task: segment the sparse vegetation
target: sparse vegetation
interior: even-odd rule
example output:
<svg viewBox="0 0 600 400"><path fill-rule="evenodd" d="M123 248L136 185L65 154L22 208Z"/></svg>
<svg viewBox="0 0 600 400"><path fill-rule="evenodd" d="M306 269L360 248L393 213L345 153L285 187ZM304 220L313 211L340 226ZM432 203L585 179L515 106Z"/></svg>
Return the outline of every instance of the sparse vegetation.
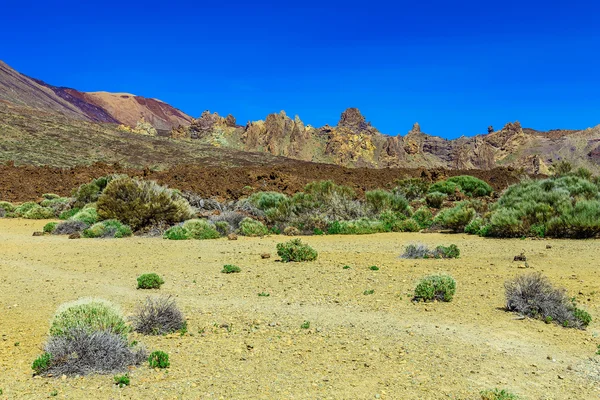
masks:
<svg viewBox="0 0 600 400"><path fill-rule="evenodd" d="M130 378L128 374L124 374L126 375L117 375L113 377L115 384L116 385L120 388L130 385Z"/></svg>
<svg viewBox="0 0 600 400"><path fill-rule="evenodd" d="M164 284L164 280L156 273L149 273L140 275L137 279L137 289L158 289Z"/></svg>
<svg viewBox="0 0 600 400"><path fill-rule="evenodd" d="M502 390L498 389L491 389L489 390L485 390L480 392L481 400L518 400L519 397L503 389Z"/></svg>
<svg viewBox="0 0 600 400"><path fill-rule="evenodd" d="M454 279L447 275L432 275L426 277L421 280L415 289L414 300L430 301L435 301L433 300L448 302L452 300L456 290L456 283Z"/></svg>
<svg viewBox="0 0 600 400"><path fill-rule="evenodd" d="M277 253L281 258L283 262L295 262L312 261L316 260L318 254L316 250L315 250L307 244L303 243L300 239L294 239L287 242L277 244Z"/></svg>
<svg viewBox="0 0 600 400"><path fill-rule="evenodd" d="M186 328L187 324L181 312L178 308L174 299L170 296L153 298L150 297L146 298L145 302L138 307L133 317L131 318L133 330L140 333L148 335L162 335L178 331Z"/></svg>
<svg viewBox="0 0 600 400"><path fill-rule="evenodd" d="M547 278L542 275L538 272L519 276L512 280L505 283L506 297L506 307L507 311L517 312L523 315L549 322L554 322L565 327L584 329L591 321L591 316L585 311L576 307L575 301L568 298L564 289L558 289L553 287Z"/></svg>

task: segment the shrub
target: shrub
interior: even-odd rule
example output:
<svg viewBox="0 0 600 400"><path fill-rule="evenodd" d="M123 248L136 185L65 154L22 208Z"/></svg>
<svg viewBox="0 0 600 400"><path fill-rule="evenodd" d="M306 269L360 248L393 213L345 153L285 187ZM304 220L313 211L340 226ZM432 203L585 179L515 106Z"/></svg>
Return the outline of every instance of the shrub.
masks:
<svg viewBox="0 0 600 400"><path fill-rule="evenodd" d="M224 273L228 274L233 273L237 273L241 272L241 269L237 266L227 264L229 265L224 265L224 266L221 272Z"/></svg>
<svg viewBox="0 0 600 400"><path fill-rule="evenodd" d="M447 182L457 184L461 192L470 197L476 197L489 196L493 191L492 187L484 181L475 177L468 175L463 175L459 176L455 176L447 179Z"/></svg>
<svg viewBox="0 0 600 400"><path fill-rule="evenodd" d="M88 332L103 331L107 330L117 334L125 335L129 332L129 328L126 324L118 308L108 301L100 299L81 299L74 302L64 304L60 307L51 324L50 331L50 336L64 336L74 330L84 330Z"/></svg>
<svg viewBox="0 0 600 400"><path fill-rule="evenodd" d="M146 357L146 350L133 348L123 336L110 331L103 330L97 331L89 331L85 329L70 329L63 335L50 337L45 347L46 354L51 354L50 366L44 371L55 376L65 375L85 375L93 373L112 373L126 370L128 366L139 365Z"/></svg>
<svg viewBox="0 0 600 400"><path fill-rule="evenodd" d="M130 385L130 378L128 374L124 374L126 375L117 375L113 377L115 384L116 385L121 388Z"/></svg>
<svg viewBox="0 0 600 400"><path fill-rule="evenodd" d="M205 219L192 219L184 222L183 227L187 232L187 237L191 239L200 239L198 240L215 239L221 237L214 224Z"/></svg>
<svg viewBox="0 0 600 400"><path fill-rule="evenodd" d="M419 232L421 229L420 225L413 218L409 218L401 222L400 225L399 230L402 232Z"/></svg>
<svg viewBox="0 0 600 400"><path fill-rule="evenodd" d="M164 281L158 274L154 273L150 273L146 274L143 274L137 277L137 289L159 289L164 282Z"/></svg>
<svg viewBox="0 0 600 400"><path fill-rule="evenodd" d="M406 211L409 205L408 200L400 194L395 194L385 190L377 189L378 190L367 191L365 194L365 200L367 205L373 214L379 214L384 211L390 210L391 211L401 212Z"/></svg>
<svg viewBox="0 0 600 400"><path fill-rule="evenodd" d="M277 244L277 253L281 258L283 262L289 262L291 261L296 262L309 261L313 261L317 259L318 253L311 247L307 244L305 244L299 239L294 239L287 242Z"/></svg>
<svg viewBox="0 0 600 400"><path fill-rule="evenodd" d="M42 198L46 199L47 200L52 200L61 198L62 197L56 194L50 193L44 193L46 194L42 194Z"/></svg>
<svg viewBox="0 0 600 400"><path fill-rule="evenodd" d="M28 219L50 219L55 217L54 211L50 208L38 206L28 209L22 216L23 218Z"/></svg>
<svg viewBox="0 0 600 400"><path fill-rule="evenodd" d="M275 192L258 192L251 195L248 200L251 204L262 211L266 211L270 209L277 208L281 202L287 200L287 196L281 193Z"/></svg>
<svg viewBox="0 0 600 400"><path fill-rule="evenodd" d="M233 232L233 230L229 223L225 221L216 221L215 223L214 221L215 228L221 236L225 236Z"/></svg>
<svg viewBox="0 0 600 400"><path fill-rule="evenodd" d="M5 201L0 201L0 208L2 209L7 213L13 213L17 207L10 203Z"/></svg>
<svg viewBox="0 0 600 400"><path fill-rule="evenodd" d="M80 208L72 208L61 212L58 217L59 219L64 220L69 220L81 210Z"/></svg>
<svg viewBox="0 0 600 400"><path fill-rule="evenodd" d="M242 220L246 219L246 214L236 211L224 211L217 215L212 215L209 217L211 222L213 222L219 231L217 224L221 224L221 226L225 226L222 224L224 223L228 224L228 234L238 229Z"/></svg>
<svg viewBox="0 0 600 400"><path fill-rule="evenodd" d="M460 192L460 187L456 183L445 180L444 181L440 181L433 184L429 187L429 193L434 193L436 192L448 195L449 196L454 196L458 190Z"/></svg>
<svg viewBox="0 0 600 400"><path fill-rule="evenodd" d="M352 234L356 235L365 234L369 234L387 231L385 224L381 221L362 218L362 219L350 221L335 221L329 224L326 231L330 234Z"/></svg>
<svg viewBox="0 0 600 400"><path fill-rule="evenodd" d="M99 222L88 228L83 231L83 236L87 238L119 238L128 237L132 235L131 228L127 226L116 220L104 220L106 221Z"/></svg>
<svg viewBox="0 0 600 400"><path fill-rule="evenodd" d="M456 287L455 281L452 277L445 275L434 275L423 278L415 289L414 300L432 301L435 300L447 302L451 301L455 293Z"/></svg>
<svg viewBox="0 0 600 400"><path fill-rule="evenodd" d="M505 282L506 296L506 310L516 312L533 318L556 322L562 326L583 329L591 322L591 318L585 311L577 309L574 303L567 297L564 289L557 289L553 287L547 278L538 273L518 276L514 280Z"/></svg>
<svg viewBox="0 0 600 400"><path fill-rule="evenodd" d="M582 238L587 237L594 237L600 234L600 194L599 187L592 182L573 175L567 175L537 181L526 180L507 189L492 208L488 226L489 236L504 237L537 236L568 237Z"/></svg>
<svg viewBox="0 0 600 400"><path fill-rule="evenodd" d="M406 220L407 218L405 214L398 212L394 212L389 210L385 211L378 216L379 221L383 223L384 230L388 232L392 231L393 232L398 232L402 231L402 222Z"/></svg>
<svg viewBox="0 0 600 400"><path fill-rule="evenodd" d="M89 225L84 222L78 221L70 220L58 224L52 232L52 234L59 235L69 235L77 232L81 232L89 226Z"/></svg>
<svg viewBox="0 0 600 400"><path fill-rule="evenodd" d="M443 228L450 229L455 232L463 232L465 228L471 221L475 215L475 211L468 202L459 202L455 207L441 210L435 218L434 222Z"/></svg>
<svg viewBox="0 0 600 400"><path fill-rule="evenodd" d="M148 356L148 361L150 368L157 368L162 369L167 368L170 366L169 357L167 353L160 351L155 351Z"/></svg>
<svg viewBox="0 0 600 400"><path fill-rule="evenodd" d="M552 172L554 176L560 177L569 174L572 170L572 164L568 161L564 160L556 163L550 166L550 172Z"/></svg>
<svg viewBox="0 0 600 400"><path fill-rule="evenodd" d="M239 233L245 236L249 236L253 237L260 236L264 236L269 234L269 230L264 224L259 221L249 218L245 218L240 224Z"/></svg>
<svg viewBox="0 0 600 400"><path fill-rule="evenodd" d="M95 224L98 220L98 215L96 209L91 207L81 209L81 210L73 215L70 219L72 221L77 221L86 223L87 225L91 225Z"/></svg>
<svg viewBox="0 0 600 400"><path fill-rule="evenodd" d="M83 184L77 189L73 192L73 196L75 200L74 206L78 208L82 208L87 204L96 202L103 191L106 187L109 182L115 177L111 176L106 176L98 178L87 184Z"/></svg>
<svg viewBox="0 0 600 400"><path fill-rule="evenodd" d="M171 228L166 231L165 232L163 236L165 239L174 240L185 240L190 239L189 234L189 232L182 226L177 225Z"/></svg>
<svg viewBox="0 0 600 400"><path fill-rule="evenodd" d="M473 219L470 223L465 226L464 231L466 233L475 235L480 234L482 228L484 224L484 222L482 218L477 217Z"/></svg>
<svg viewBox="0 0 600 400"><path fill-rule="evenodd" d="M433 223L433 215L428 207L422 206L413 213L412 217L418 224L423 229L431 227Z"/></svg>
<svg viewBox="0 0 600 400"><path fill-rule="evenodd" d="M485 390L480 392L481 400L519 400L518 396L515 395L503 389L502 390L498 389L493 389L489 390Z"/></svg>
<svg viewBox="0 0 600 400"><path fill-rule="evenodd" d="M46 372L50 368L52 359L52 354L45 352L35 360L34 361L32 365L32 369L33 369L35 375L40 375Z"/></svg>
<svg viewBox="0 0 600 400"><path fill-rule="evenodd" d="M444 201L448 198L448 195L444 193L438 192L431 192L426 195L426 201L427 205L433 208L440 209Z"/></svg>
<svg viewBox="0 0 600 400"><path fill-rule="evenodd" d="M414 178L410 178L396 181L396 187L393 192L400 194L410 201L416 200L422 198L427 192L429 188L429 183L422 179Z"/></svg>
<svg viewBox="0 0 600 400"><path fill-rule="evenodd" d="M189 203L176 192L151 181L142 181L126 177L121 177L110 181L98 199L97 205L99 217L103 219L116 219L130 226L135 231L143 228L162 223L172 224L183 221L192 217L193 211Z"/></svg>
<svg viewBox="0 0 600 400"><path fill-rule="evenodd" d="M148 335L161 335L178 331L186 328L187 325L182 313L177 307L175 300L170 296L166 297L160 297L155 299L148 297L143 304L138 307L132 319L132 323L133 329L137 332Z"/></svg>
<svg viewBox="0 0 600 400"><path fill-rule="evenodd" d="M53 222L48 222L43 228L43 232L48 233L52 233L56 228L58 224L59 223Z"/></svg>
<svg viewBox="0 0 600 400"><path fill-rule="evenodd" d="M426 245L422 244L411 244L406 247L404 252L401 256L401 258L410 259L433 258L458 258L460 254L460 251L456 245L452 244L448 247L440 245L435 248L434 250L430 250Z"/></svg>
<svg viewBox="0 0 600 400"><path fill-rule="evenodd" d="M301 234L301 232L295 227L291 226L287 226L283 231L284 235L289 236L297 236Z"/></svg>
<svg viewBox="0 0 600 400"><path fill-rule="evenodd" d="M19 217L23 217L27 212L35 208L39 208L40 207L37 203L33 202L26 202L14 208L14 212L15 216Z"/></svg>

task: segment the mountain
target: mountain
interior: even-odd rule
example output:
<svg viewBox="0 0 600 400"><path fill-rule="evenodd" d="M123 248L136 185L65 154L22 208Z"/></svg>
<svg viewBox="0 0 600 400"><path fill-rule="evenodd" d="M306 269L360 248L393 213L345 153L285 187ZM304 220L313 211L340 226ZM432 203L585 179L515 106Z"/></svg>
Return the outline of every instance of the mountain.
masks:
<svg viewBox="0 0 600 400"><path fill-rule="evenodd" d="M355 108L344 110L336 126L311 127L296 116L292 119L283 111L269 115L264 119L240 125L232 114L225 117L205 110L196 120L162 101L124 93L82 92L68 88L53 86L19 73L0 61L0 159L57 166L106 161L124 160L131 165L157 165L170 166L201 159L208 162L204 154L217 158L209 163L222 165L220 158L242 165L248 159L272 162L288 159L353 167L382 168L416 168L475 169L490 170L496 167L511 167L535 174L547 174L551 165L557 161L568 160L574 165L600 172L600 126L583 130L555 130L544 132L522 127L518 122L508 123L497 132L490 127L487 134L448 140L422 132L417 122L405 135L393 136L382 134ZM142 139L144 135L165 137ZM77 136L85 133L85 140Z"/></svg>
<svg viewBox="0 0 600 400"><path fill-rule="evenodd" d="M579 131L573 130L556 130L545 132L521 127L520 122L508 123L501 130L495 131L490 127L487 134L449 140L423 133L417 122L405 136L391 136L380 133L356 108L350 108L343 112L337 125L315 128L304 124L297 115L293 120L283 112L268 115L266 119L248 123L244 126L237 125L234 117L230 115L224 118L215 113L205 112L188 126L172 129L171 136L176 139L186 139L198 141L218 147L261 152L302 160L356 167L387 168L399 167L406 168L492 169L498 166L522 168L527 172L537 174L547 174L552 163L563 160L570 160L574 165L596 170L600 170L600 126Z"/></svg>
<svg viewBox="0 0 600 400"><path fill-rule="evenodd" d="M159 130L167 131L174 127L189 125L192 118L175 108L161 101L123 93L91 92L82 92L69 88L52 86L44 82L19 73L0 60L0 99L13 104L32 108L41 111L60 114L70 118L89 122L122 124L126 126L134 127L142 118Z"/></svg>

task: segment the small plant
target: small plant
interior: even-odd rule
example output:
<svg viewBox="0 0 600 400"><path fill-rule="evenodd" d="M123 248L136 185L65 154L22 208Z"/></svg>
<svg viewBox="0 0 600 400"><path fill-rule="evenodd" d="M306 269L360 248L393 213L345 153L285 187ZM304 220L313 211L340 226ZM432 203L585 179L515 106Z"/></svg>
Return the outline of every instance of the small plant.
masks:
<svg viewBox="0 0 600 400"><path fill-rule="evenodd" d="M221 237L221 235L213 223L205 219L192 219L184 222L183 227L187 232L186 236L191 239L205 240L210 239L215 239Z"/></svg>
<svg viewBox="0 0 600 400"><path fill-rule="evenodd" d="M313 234L316 235L324 235L324 234L323 230L319 229L320 228L316 228L313 230Z"/></svg>
<svg viewBox="0 0 600 400"><path fill-rule="evenodd" d="M301 325L301 329L309 329L310 327L310 322L308 321L303 321L305 322Z"/></svg>
<svg viewBox="0 0 600 400"><path fill-rule="evenodd" d="M63 211L59 214L59 219L64 220L68 220L80 211L80 208L71 208L71 209Z"/></svg>
<svg viewBox="0 0 600 400"><path fill-rule="evenodd" d="M431 301L437 300L447 302L451 301L456 291L456 282L452 277L445 275L433 275L425 277L421 280L415 289L414 300Z"/></svg>
<svg viewBox="0 0 600 400"><path fill-rule="evenodd" d="M363 293L363 295L371 295L375 293L375 290L373 289L369 289L371 290L365 290Z"/></svg>
<svg viewBox="0 0 600 400"><path fill-rule="evenodd" d="M164 369L169 367L170 365L169 358L168 354L162 351L153 351L148 358L148 361L150 368L155 368Z"/></svg>
<svg viewBox="0 0 600 400"><path fill-rule="evenodd" d="M269 234L269 229L261 222L250 218L246 218L240 222L239 233L244 236L256 237L259 236L264 236Z"/></svg>
<svg viewBox="0 0 600 400"><path fill-rule="evenodd" d="M116 220L106 220L97 223L88 228L83 231L83 237L90 238L121 238L128 237L132 235L132 231L130 227Z"/></svg>
<svg viewBox="0 0 600 400"><path fill-rule="evenodd" d="M140 275L137 279L138 289L159 289L164 282L164 281L158 274L154 273L150 273L148 274L144 274Z"/></svg>
<svg viewBox="0 0 600 400"><path fill-rule="evenodd" d="M271 294L264 292L258 293L258 296L261 297L269 297L270 295Z"/></svg>
<svg viewBox="0 0 600 400"><path fill-rule="evenodd" d="M493 389L489 390L485 390L480 392L481 400L519 400L518 396L515 395L503 389L502 390L498 389Z"/></svg>
<svg viewBox="0 0 600 400"><path fill-rule="evenodd" d="M437 246L433 253L434 258L459 258L460 254L460 250L459 249L455 244L451 244L450 246Z"/></svg>
<svg viewBox="0 0 600 400"><path fill-rule="evenodd" d="M177 307L175 300L171 296L152 299L154 298L148 297L144 303L137 308L133 317L131 318L133 329L137 332L148 335L159 335L171 333L179 331L186 326L186 322L181 312Z"/></svg>
<svg viewBox="0 0 600 400"><path fill-rule="evenodd" d="M117 385L120 388L130 385L130 378L128 374L124 374L126 375L117 375L113 378L116 386Z"/></svg>
<svg viewBox="0 0 600 400"><path fill-rule="evenodd" d="M347 265L343 266L343 269L350 269L351 267Z"/></svg>
<svg viewBox="0 0 600 400"><path fill-rule="evenodd" d="M233 265L231 265L227 264L229 265L224 265L224 266L221 272L224 273L228 274L233 273L237 273L241 272L241 271L240 267Z"/></svg>
<svg viewBox="0 0 600 400"><path fill-rule="evenodd" d="M33 362L32 367L33 370L35 375L40 375L44 373L50 368L52 359L52 355L51 354L46 352L40 356Z"/></svg>
<svg viewBox="0 0 600 400"><path fill-rule="evenodd" d="M287 242L277 244L277 253L281 258L283 262L287 262L294 261L292 262L312 261L316 260L318 255L317 251L315 250L307 244L305 244L299 239L294 239Z"/></svg>
<svg viewBox="0 0 600 400"><path fill-rule="evenodd" d="M59 224L56 222L48 222L43 228L43 232L46 233L51 233L57 228L55 227Z"/></svg>
<svg viewBox="0 0 600 400"><path fill-rule="evenodd" d="M369 269L373 271L378 271L379 269L379 267L374 265L372 266L370 266Z"/></svg>
<svg viewBox="0 0 600 400"><path fill-rule="evenodd" d="M596 355L600 355L600 345L597 345L597 348Z"/></svg>
<svg viewBox="0 0 600 400"><path fill-rule="evenodd" d="M50 396L53 397L59 396L58 395L58 391L56 390L54 390L50 392ZM0 389L0 394L2 394L1 391Z"/></svg>
<svg viewBox="0 0 600 400"><path fill-rule="evenodd" d="M190 239L189 232L182 226L175 226L170 228L166 231L165 232L163 236L165 239L174 240L185 240Z"/></svg>
<svg viewBox="0 0 600 400"><path fill-rule="evenodd" d="M96 209L92 207L88 207L81 210L75 214L69 219L72 221L76 221L85 223L89 226L95 224L98 220L98 215Z"/></svg>

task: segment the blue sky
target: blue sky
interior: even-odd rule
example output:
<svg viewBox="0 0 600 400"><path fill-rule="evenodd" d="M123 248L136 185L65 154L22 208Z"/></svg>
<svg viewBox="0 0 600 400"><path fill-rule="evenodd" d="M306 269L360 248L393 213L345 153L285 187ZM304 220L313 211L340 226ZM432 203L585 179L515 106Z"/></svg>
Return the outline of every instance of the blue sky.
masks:
<svg viewBox="0 0 600 400"><path fill-rule="evenodd" d="M343 2L306 0L301 2L229 1L164 2L4 1L0 15L0 58L19 71L52 84L90 91L128 92L165 101L196 117L205 109L235 115L239 123L263 118L270 113L284 110L291 116L298 114L305 123L315 126L337 123L340 114L346 107L357 107L383 134L405 134L417 120L424 132L448 138L483 133L490 124L497 128L514 119L536 129L570 128L581 129L600 124L600 29L596 19L600 13L599 1L450 1L444 0Z"/></svg>

